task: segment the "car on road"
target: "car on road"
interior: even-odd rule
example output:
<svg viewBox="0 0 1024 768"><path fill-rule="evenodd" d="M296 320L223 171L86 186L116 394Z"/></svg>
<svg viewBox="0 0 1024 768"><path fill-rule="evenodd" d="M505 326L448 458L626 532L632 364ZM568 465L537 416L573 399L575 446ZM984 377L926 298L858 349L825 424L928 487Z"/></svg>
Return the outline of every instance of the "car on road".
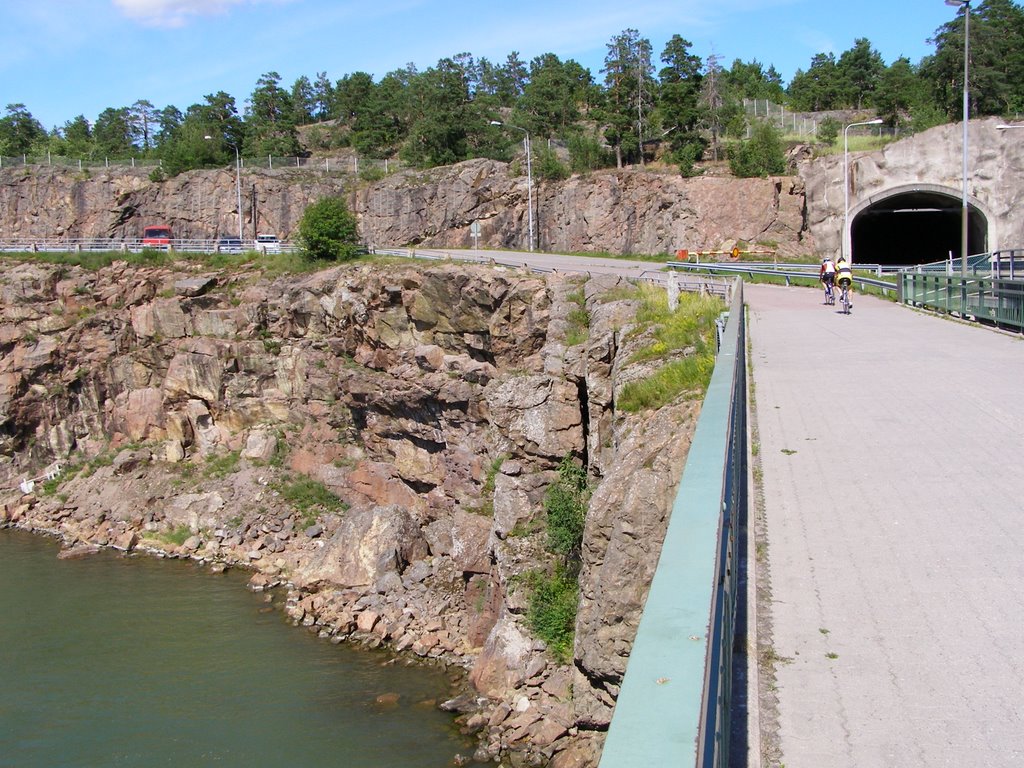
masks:
<svg viewBox="0 0 1024 768"><path fill-rule="evenodd" d="M280 243L276 235L270 234L257 234L255 243L256 249L265 253L281 253Z"/></svg>
<svg viewBox="0 0 1024 768"><path fill-rule="evenodd" d="M217 244L217 252L222 253L241 253L243 250L243 245L242 240L236 237L223 237L218 239Z"/></svg>

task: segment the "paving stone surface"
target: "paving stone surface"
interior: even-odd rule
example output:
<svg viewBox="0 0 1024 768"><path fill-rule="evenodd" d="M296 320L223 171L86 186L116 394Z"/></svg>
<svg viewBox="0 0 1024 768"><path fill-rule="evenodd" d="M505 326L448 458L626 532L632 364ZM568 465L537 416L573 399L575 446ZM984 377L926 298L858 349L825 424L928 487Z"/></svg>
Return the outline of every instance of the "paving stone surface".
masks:
<svg viewBox="0 0 1024 768"><path fill-rule="evenodd" d="M855 296L853 313L846 317L820 303L820 294L810 289L747 285L751 358L766 515L768 574L771 580L774 651L786 660L778 665L779 738L785 768L1024 766L1024 339L936 317L870 297Z"/></svg>

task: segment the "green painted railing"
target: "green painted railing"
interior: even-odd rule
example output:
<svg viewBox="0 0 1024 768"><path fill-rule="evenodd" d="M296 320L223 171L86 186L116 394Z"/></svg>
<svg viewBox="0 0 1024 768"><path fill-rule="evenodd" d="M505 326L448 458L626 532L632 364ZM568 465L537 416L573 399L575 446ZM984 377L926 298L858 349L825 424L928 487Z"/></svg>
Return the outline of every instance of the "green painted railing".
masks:
<svg viewBox="0 0 1024 768"><path fill-rule="evenodd" d="M714 371L703 405L673 508L657 568L653 578L601 758L600 768L650 768L654 766L724 766L728 764L733 647L739 576L737 532L746 525L747 475L745 336L742 281L738 279Z"/></svg>
<svg viewBox="0 0 1024 768"><path fill-rule="evenodd" d="M1024 330L1024 280L1020 279L965 277L960 276L905 272L901 276L901 300L905 303L993 323L998 326Z"/></svg>

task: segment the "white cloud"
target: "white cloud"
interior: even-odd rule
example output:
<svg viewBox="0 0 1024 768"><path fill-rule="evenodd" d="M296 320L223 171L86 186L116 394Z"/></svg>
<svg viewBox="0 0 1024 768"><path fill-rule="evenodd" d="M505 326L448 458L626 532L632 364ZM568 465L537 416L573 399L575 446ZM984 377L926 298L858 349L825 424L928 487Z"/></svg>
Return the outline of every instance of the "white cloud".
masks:
<svg viewBox="0 0 1024 768"><path fill-rule="evenodd" d="M129 18L149 26L182 27L193 17L226 14L232 7L251 3L253 0L113 0L114 4Z"/></svg>

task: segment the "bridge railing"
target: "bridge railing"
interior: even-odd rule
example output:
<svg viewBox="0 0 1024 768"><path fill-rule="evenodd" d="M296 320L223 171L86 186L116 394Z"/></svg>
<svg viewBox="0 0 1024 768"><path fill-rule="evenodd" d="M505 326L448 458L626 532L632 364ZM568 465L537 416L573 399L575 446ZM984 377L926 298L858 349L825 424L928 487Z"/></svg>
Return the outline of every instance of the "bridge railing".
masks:
<svg viewBox="0 0 1024 768"><path fill-rule="evenodd" d="M905 303L977 320L993 323L998 327L1006 327L1024 331L1024 279L963 277L959 275L951 275L908 272L902 274L901 296Z"/></svg>
<svg viewBox="0 0 1024 768"><path fill-rule="evenodd" d="M658 564L649 591L600 762L601 768L623 768L659 766L695 766L713 768L728 765L734 631L740 580L739 534L746 524L747 467L745 332L742 281L737 280L722 342L677 493Z"/></svg>

